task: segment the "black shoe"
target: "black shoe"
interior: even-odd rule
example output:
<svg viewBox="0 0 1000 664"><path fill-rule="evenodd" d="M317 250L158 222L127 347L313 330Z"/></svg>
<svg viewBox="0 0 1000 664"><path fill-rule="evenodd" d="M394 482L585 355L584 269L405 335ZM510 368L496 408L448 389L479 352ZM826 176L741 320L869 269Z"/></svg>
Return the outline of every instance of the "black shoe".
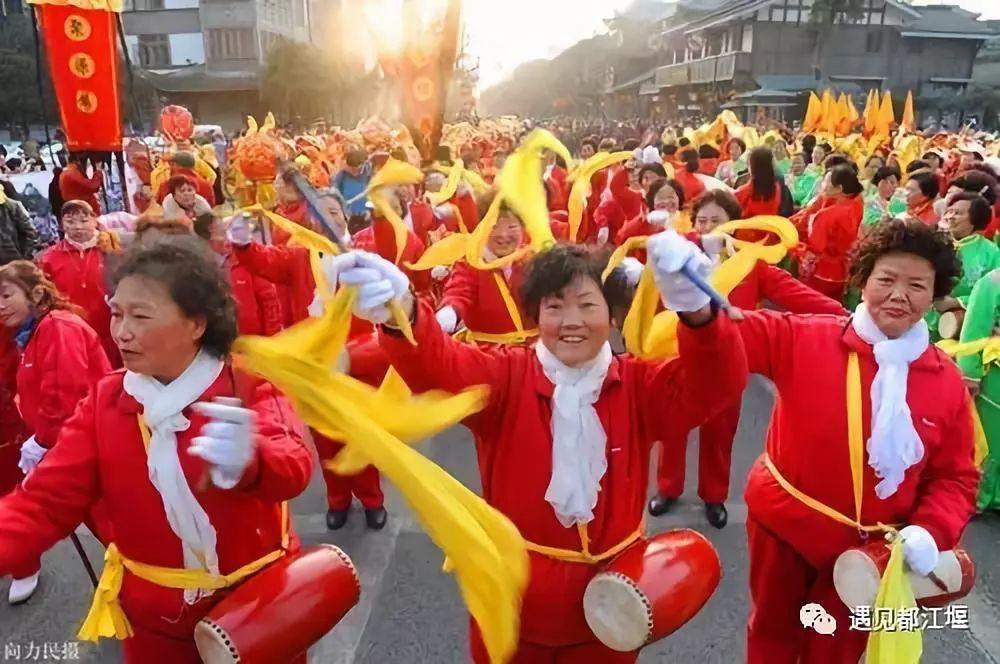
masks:
<svg viewBox="0 0 1000 664"><path fill-rule="evenodd" d="M705 503L705 509L706 517L709 523L716 528L721 529L725 527L728 521L728 513L724 503Z"/></svg>
<svg viewBox="0 0 1000 664"><path fill-rule="evenodd" d="M328 530L338 530L346 524L348 517L348 510L329 510L326 515L326 523Z"/></svg>
<svg viewBox="0 0 1000 664"><path fill-rule="evenodd" d="M386 524L387 518L387 513L385 509L380 507L381 508L369 509L365 509L365 516L367 527L373 530L382 530Z"/></svg>
<svg viewBox="0 0 1000 664"><path fill-rule="evenodd" d="M671 509L678 499L665 497L657 494L648 502L648 511L653 516L659 516L665 513Z"/></svg>

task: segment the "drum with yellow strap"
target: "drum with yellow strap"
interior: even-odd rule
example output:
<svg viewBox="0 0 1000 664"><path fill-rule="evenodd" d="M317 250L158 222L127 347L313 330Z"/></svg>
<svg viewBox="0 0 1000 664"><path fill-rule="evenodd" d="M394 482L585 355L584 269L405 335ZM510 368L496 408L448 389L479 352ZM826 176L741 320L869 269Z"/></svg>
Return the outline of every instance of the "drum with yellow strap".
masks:
<svg viewBox="0 0 1000 664"><path fill-rule="evenodd" d="M216 575L200 570L169 568L150 565L124 558L112 542L106 551L104 568L88 614L78 634L81 640L96 641L103 637L127 638L134 634L118 600L125 570L152 584L180 590L220 590L246 582L216 606L195 630L194 638L204 661L214 664L233 662L254 663L284 661L304 652L330 629L358 602L360 587L356 570L348 557L339 548L328 545L307 548L289 556L289 516L287 503L281 503L282 547L226 575ZM144 446L148 453L151 435L140 414L137 418Z"/></svg>

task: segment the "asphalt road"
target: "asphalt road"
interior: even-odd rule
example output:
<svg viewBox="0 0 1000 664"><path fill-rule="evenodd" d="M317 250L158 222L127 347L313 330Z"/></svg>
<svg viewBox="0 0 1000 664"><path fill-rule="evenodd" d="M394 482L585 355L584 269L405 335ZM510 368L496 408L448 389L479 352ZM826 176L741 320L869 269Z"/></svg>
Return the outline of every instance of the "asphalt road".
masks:
<svg viewBox="0 0 1000 664"><path fill-rule="evenodd" d="M387 486L388 527L380 533L366 532L359 508L343 530L329 534L324 525L325 504L321 481L317 475L308 492L294 502L295 525L305 543L332 542L343 548L361 569L363 592L361 603L311 651L311 661L344 664L446 664L467 662L467 617L452 578L440 572L442 555L413 521L397 492ZM742 420L734 451L729 525L720 531L706 525L695 491L696 472L688 472L688 493L672 513L647 523L656 532L679 527L693 527L705 533L718 549L725 570L721 585L707 605L689 624L667 639L645 648L639 662L687 662L731 664L745 659L744 631L748 610L747 559L742 484L751 463L760 452L772 401L766 385L755 377L745 395ZM44 557L42 585L29 604L13 608L0 600L0 642L3 646L3 661L56 661L55 655L76 655L76 661L92 664L120 662L118 644L78 644L72 639L90 601L90 584L69 542L62 542ZM974 592L961 602L969 607L970 629L925 632L923 663L1000 664L1000 515L976 517L963 539L977 566L978 576ZM425 451L471 488L480 488L470 434L459 426L427 443ZM100 566L100 549L86 536L82 537L93 561ZM689 445L689 469L696 468L697 445ZM7 582L0 579L0 590L5 598Z"/></svg>

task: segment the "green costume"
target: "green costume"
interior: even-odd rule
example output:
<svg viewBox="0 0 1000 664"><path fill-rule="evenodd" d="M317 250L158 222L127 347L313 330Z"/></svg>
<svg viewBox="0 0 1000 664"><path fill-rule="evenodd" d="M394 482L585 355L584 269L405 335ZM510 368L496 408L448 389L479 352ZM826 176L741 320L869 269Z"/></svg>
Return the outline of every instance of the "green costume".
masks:
<svg viewBox="0 0 1000 664"><path fill-rule="evenodd" d="M977 503L979 510L1000 509L1000 360L995 360L985 367L983 362L983 352L957 358L957 362L966 377L980 381L980 393L975 401L990 451L984 463L979 495ZM1000 269L996 269L977 282L968 299L968 305L961 335L961 343L972 342L998 335L1000 323Z"/></svg>
<svg viewBox="0 0 1000 664"><path fill-rule="evenodd" d="M798 176L791 176L789 187L796 207L799 208L803 207L813 198L813 194L823 175L817 170L807 168L803 174Z"/></svg>
<svg viewBox="0 0 1000 664"><path fill-rule="evenodd" d="M967 307L967 303L974 286L989 272L1000 267L1000 247L977 232L957 241L958 256L962 267L962 276L951 292L951 296L957 299L963 307ZM932 308L925 317L931 333L931 338L935 341L939 339L938 326L940 314L937 310Z"/></svg>
<svg viewBox="0 0 1000 664"><path fill-rule="evenodd" d="M787 175L790 169L791 165L791 159L787 158L782 160L775 160L775 167L780 177L784 179Z"/></svg>
<svg viewBox="0 0 1000 664"><path fill-rule="evenodd" d="M906 211L905 195L901 196L894 194L887 204L879 195L876 189L865 196L864 215L862 223L866 226L874 226L881 222L885 217L894 218Z"/></svg>

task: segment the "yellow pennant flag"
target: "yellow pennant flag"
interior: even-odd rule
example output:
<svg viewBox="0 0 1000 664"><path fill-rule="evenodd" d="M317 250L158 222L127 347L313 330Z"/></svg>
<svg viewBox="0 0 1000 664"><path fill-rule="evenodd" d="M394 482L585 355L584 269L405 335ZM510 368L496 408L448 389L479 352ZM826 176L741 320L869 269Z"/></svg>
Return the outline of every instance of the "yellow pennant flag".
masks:
<svg viewBox="0 0 1000 664"><path fill-rule="evenodd" d="M815 92L810 91L807 109L802 125L802 132L809 133L816 131L819 127L823 116L823 105L820 99Z"/></svg>
<svg viewBox="0 0 1000 664"><path fill-rule="evenodd" d="M892 100L890 91L886 91L883 96L877 116L875 134L883 137L887 137L891 136L892 126L895 122L894 112Z"/></svg>
<svg viewBox="0 0 1000 664"><path fill-rule="evenodd" d="M343 288L329 300L322 317L308 319L273 337L240 337L233 348L237 364L273 383L289 398L302 420L322 434L344 441L346 447L333 462L338 471L356 471L371 463L400 490L431 539L446 553L467 607L479 626L492 663L508 662L517 649L521 598L527 583L529 566L525 542L511 521L402 439L412 441L440 431L479 410L485 404L485 391L479 387L456 395L430 393L414 397L398 376L391 372L378 390L331 370L331 360L341 352L347 334L354 292Z"/></svg>
<svg viewBox="0 0 1000 664"><path fill-rule="evenodd" d="M903 130L908 132L912 132L916 129L914 105L912 90L908 90L900 125Z"/></svg>
<svg viewBox="0 0 1000 664"><path fill-rule="evenodd" d="M878 108L878 96L875 89L870 89L863 114L863 118L864 126L863 133L865 137L869 137L874 133L876 125Z"/></svg>

